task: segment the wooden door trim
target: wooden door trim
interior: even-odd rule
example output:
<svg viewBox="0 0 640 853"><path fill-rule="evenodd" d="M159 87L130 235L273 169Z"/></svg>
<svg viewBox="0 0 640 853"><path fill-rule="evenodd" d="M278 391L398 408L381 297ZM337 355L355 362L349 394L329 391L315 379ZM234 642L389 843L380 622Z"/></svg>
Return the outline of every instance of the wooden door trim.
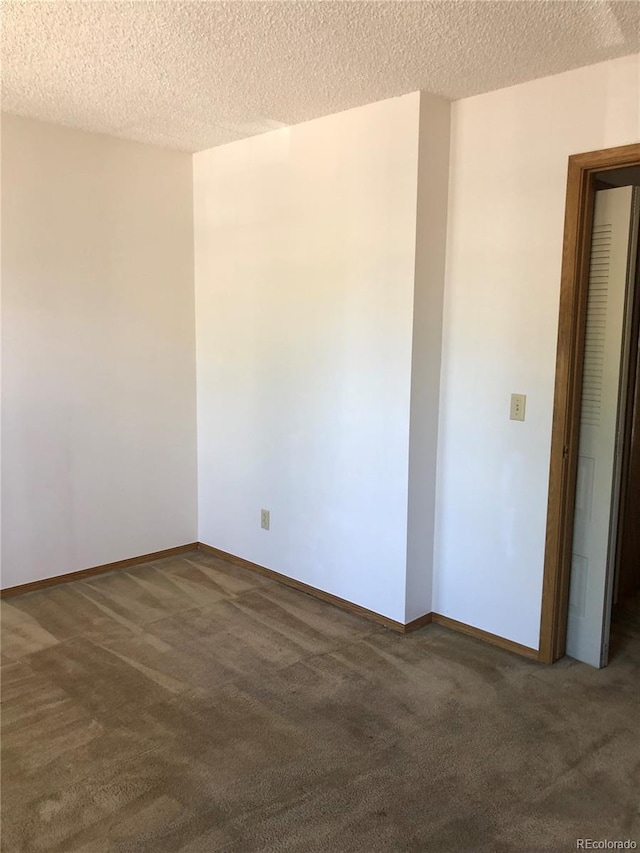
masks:
<svg viewBox="0 0 640 853"><path fill-rule="evenodd" d="M565 654L578 447L578 441L589 268L590 240L595 194L595 173L627 166L640 165L640 143L569 156L562 263L555 383L548 498L539 653L539 659L545 663L553 663Z"/></svg>

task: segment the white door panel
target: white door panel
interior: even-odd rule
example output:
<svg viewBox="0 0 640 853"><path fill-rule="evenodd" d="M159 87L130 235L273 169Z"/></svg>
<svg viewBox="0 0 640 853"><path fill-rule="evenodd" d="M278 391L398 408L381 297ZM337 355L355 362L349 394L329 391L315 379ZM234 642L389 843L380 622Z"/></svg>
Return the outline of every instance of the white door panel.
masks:
<svg viewBox="0 0 640 853"><path fill-rule="evenodd" d="M612 507L621 364L632 196L631 186L596 192L591 255L577 477L566 651L568 655L597 667L602 665L603 638L608 567L610 562Z"/></svg>

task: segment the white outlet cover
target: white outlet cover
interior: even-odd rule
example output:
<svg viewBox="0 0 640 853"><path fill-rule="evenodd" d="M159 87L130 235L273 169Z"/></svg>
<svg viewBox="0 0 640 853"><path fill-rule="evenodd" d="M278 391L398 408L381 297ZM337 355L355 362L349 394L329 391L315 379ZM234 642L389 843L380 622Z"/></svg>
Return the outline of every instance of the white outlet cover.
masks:
<svg viewBox="0 0 640 853"><path fill-rule="evenodd" d="M510 420L525 421L526 399L526 395L522 394L511 394Z"/></svg>

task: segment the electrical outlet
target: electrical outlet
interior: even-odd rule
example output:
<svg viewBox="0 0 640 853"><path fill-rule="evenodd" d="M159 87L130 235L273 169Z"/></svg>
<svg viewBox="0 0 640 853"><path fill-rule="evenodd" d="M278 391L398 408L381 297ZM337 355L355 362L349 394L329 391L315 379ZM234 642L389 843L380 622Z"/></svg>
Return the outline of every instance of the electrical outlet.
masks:
<svg viewBox="0 0 640 853"><path fill-rule="evenodd" d="M510 420L525 421L526 395L522 394L511 394Z"/></svg>
<svg viewBox="0 0 640 853"><path fill-rule="evenodd" d="M270 511L266 509L261 509L261 528L265 530L270 530Z"/></svg>

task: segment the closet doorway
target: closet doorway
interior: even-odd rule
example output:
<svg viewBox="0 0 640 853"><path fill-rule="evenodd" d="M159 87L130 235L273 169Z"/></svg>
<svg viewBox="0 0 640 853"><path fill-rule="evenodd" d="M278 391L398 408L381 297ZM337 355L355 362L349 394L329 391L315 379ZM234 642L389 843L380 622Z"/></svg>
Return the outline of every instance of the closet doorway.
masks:
<svg viewBox="0 0 640 853"><path fill-rule="evenodd" d="M551 663L568 653L595 666L606 665L609 649L609 633L612 604L634 594L638 568L637 513L639 490L636 399L640 289L638 282L638 191L631 188L640 184L640 144L573 156L569 160L562 273L540 643L540 660Z"/></svg>

